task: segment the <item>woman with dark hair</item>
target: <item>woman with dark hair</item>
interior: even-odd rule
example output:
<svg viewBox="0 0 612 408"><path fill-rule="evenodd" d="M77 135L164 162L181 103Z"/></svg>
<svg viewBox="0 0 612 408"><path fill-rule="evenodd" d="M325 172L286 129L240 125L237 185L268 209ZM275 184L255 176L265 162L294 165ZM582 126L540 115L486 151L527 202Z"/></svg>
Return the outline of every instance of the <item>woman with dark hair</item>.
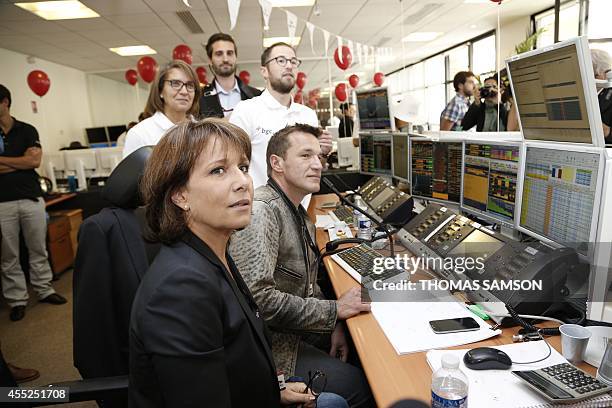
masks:
<svg viewBox="0 0 612 408"><path fill-rule="evenodd" d="M304 383L287 383L285 389L279 392L279 382L265 327L252 296L226 250L230 237L235 230L243 228L250 223L253 194L252 180L248 173L251 147L247 134L238 127L220 119L207 119L199 122L187 121L171 129L161 140L152 152L141 182L141 188L146 207L146 218L152 239L160 241L163 245L140 285L133 303L130 328L130 377L129 398L131 407L276 407L282 404L315 404L315 396L306 392Z"/></svg>
<svg viewBox="0 0 612 408"><path fill-rule="evenodd" d="M199 111L199 100L201 92L197 75L191 66L180 60L173 60L160 70L151 85L149 94L144 113L145 119L129 130L127 134L123 151L123 157L125 157L140 147L157 144L165 132L173 126L193 115L197 115Z"/></svg>

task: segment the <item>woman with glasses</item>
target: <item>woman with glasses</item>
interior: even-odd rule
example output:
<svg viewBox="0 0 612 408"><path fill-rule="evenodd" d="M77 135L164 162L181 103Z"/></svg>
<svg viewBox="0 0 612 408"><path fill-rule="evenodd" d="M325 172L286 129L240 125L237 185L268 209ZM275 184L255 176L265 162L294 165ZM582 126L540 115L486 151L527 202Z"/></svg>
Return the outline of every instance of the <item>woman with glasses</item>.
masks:
<svg viewBox="0 0 612 408"><path fill-rule="evenodd" d="M253 186L248 171L251 154L251 144L247 135L241 129L220 119L207 119L202 121L188 120L172 128L160 141L149 158L141 183L141 189L146 208L146 219L151 239L162 243L161 249L145 275L135 296L131 313L130 332L129 394L130 408L241 407L277 407L284 405L325 408L347 408L346 401L337 395L324 393L325 377L318 371L302 382L280 384L265 327L254 300L226 249L232 232L250 224L253 198Z"/></svg>
<svg viewBox="0 0 612 408"><path fill-rule="evenodd" d="M199 111L199 102L201 91L197 74L191 66L180 60L173 60L160 70L151 86L145 109L146 118L128 131L123 152L123 158L142 146L156 145L166 131L175 125L193 115L197 115Z"/></svg>

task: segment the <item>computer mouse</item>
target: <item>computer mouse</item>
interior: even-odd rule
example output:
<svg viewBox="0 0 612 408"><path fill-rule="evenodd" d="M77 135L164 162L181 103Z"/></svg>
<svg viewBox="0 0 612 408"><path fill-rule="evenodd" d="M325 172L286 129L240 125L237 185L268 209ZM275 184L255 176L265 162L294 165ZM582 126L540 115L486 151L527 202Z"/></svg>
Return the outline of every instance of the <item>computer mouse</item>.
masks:
<svg viewBox="0 0 612 408"><path fill-rule="evenodd" d="M464 356L464 362L467 368L475 370L489 370L491 369L506 370L512 366L512 362L509 356L504 352L495 348L483 347L479 347L468 351Z"/></svg>

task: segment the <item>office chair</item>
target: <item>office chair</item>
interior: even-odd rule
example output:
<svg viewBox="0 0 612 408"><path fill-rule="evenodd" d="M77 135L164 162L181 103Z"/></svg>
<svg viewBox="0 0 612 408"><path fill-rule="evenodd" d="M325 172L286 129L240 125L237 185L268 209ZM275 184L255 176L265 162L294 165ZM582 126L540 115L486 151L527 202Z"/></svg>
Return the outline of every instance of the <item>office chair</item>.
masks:
<svg viewBox="0 0 612 408"><path fill-rule="evenodd" d="M142 176L146 162L152 151L152 147L143 147L122 160L110 175L102 195L113 205L84 220L79 232L79 244L75 262L73 281L73 349L74 364L84 379L96 379L111 387L124 383L123 389L103 401L103 407L127 407L127 383L129 347L129 325L132 302L141 279L159 248L146 243L143 238L144 220L140 206L139 182Z"/></svg>

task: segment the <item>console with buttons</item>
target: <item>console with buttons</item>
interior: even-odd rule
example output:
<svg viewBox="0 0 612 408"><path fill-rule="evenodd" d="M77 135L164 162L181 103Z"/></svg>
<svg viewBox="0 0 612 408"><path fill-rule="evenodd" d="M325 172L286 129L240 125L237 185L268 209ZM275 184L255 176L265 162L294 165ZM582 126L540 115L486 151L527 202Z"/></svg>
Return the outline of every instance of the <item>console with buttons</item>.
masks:
<svg viewBox="0 0 612 408"><path fill-rule="evenodd" d="M362 198L368 206L370 215L380 222L397 226L403 226L411 219L414 202L411 196L401 191L390 183L379 177L374 177L358 191Z"/></svg>
<svg viewBox="0 0 612 408"><path fill-rule="evenodd" d="M443 279L453 280L492 281L506 282L511 280L542 282L542 289L537 291L491 290L480 289L466 292L467 297L472 301L482 304L494 302L502 302L512 305L518 313L533 314L542 314L551 303L562 300L566 294L564 288L568 274L579 273L579 259L575 250L570 248L553 249L539 242L522 242L514 241L471 220L444 206L430 203L425 209L402 228L398 234L401 242L416 256L442 259L463 257L480 258L482 262L479 268L474 265L464 268L461 273L441 267L446 262L432 262L432 269Z"/></svg>

